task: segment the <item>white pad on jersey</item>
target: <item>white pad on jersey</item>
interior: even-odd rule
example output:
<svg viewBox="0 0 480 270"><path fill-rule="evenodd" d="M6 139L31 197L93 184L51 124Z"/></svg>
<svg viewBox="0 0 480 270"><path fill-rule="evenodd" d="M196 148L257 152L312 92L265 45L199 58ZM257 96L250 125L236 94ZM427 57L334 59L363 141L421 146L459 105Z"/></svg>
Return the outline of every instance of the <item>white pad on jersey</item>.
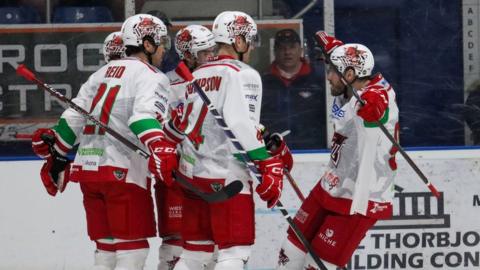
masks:
<svg viewBox="0 0 480 270"><path fill-rule="evenodd" d="M287 238L283 243L279 253L278 264L276 269L279 270L287 269L292 270L298 270L302 269L305 261L305 253L291 242Z"/></svg>
<svg viewBox="0 0 480 270"><path fill-rule="evenodd" d="M108 251L100 250L96 250L94 256L94 265L92 269L93 270L113 270L116 264L116 254L117 253Z"/></svg>
<svg viewBox="0 0 480 270"><path fill-rule="evenodd" d="M148 255L149 249L145 248L146 249L124 250L120 250L116 252L116 265L115 270L143 270Z"/></svg>
<svg viewBox="0 0 480 270"><path fill-rule="evenodd" d="M301 269L304 269L321 270L310 255L308 254L306 257L304 266L305 267ZM320 259L326 268L328 270L336 270L337 268L337 266L333 264Z"/></svg>
<svg viewBox="0 0 480 270"><path fill-rule="evenodd" d="M183 250L181 246L172 245L168 244L162 244L159 249L159 263L157 269L158 270L169 270L173 269L175 265L178 261Z"/></svg>
<svg viewBox="0 0 480 270"><path fill-rule="evenodd" d="M174 270L204 270L206 266L212 258L213 254L212 252L195 251L183 250L179 260L175 266Z"/></svg>
<svg viewBox="0 0 480 270"><path fill-rule="evenodd" d="M217 270L240 270L244 269L247 263L251 253L251 246L235 246L230 248L222 249L218 249L218 256L217 263L214 269Z"/></svg>

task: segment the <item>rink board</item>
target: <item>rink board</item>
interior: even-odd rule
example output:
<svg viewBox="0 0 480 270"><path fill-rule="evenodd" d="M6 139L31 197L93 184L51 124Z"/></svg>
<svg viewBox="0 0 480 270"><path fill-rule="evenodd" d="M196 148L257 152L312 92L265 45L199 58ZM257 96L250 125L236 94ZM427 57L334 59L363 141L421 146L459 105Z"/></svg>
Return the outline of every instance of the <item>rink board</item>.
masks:
<svg viewBox="0 0 480 270"><path fill-rule="evenodd" d="M417 164L442 193L443 198L438 201L428 193L423 183L409 167L405 161L400 160L396 183L403 191L396 194L393 219L379 223L369 232L352 258L350 269L479 269L480 265L480 168L480 149L464 150L418 151L409 152ZM94 244L87 239L85 219L80 190L77 184L70 184L64 193L54 198L47 195L38 176L41 161L2 161L0 165L0 270L40 269L51 270L85 270L92 265ZM249 269L272 269L276 261L278 249L285 236L286 223L279 211L266 209L263 202L257 201L256 217L257 229L257 238L252 257L249 262ZM329 154L296 154L293 176L304 193L308 192L325 170ZM286 182L282 201L293 214L299 205L299 200ZM152 249L145 270L156 270L159 240L154 238L151 242Z"/></svg>

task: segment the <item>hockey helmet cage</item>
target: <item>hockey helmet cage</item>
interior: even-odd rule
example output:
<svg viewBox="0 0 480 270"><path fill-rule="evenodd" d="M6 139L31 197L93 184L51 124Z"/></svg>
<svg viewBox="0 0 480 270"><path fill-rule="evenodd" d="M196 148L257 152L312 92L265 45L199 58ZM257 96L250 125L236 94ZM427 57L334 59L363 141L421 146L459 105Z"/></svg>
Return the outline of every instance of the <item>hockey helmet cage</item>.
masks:
<svg viewBox="0 0 480 270"><path fill-rule="evenodd" d="M103 52L104 58L107 63L114 58L121 58L125 57L125 48L122 37L121 36L121 32L117 31L119 32L113 32L108 35L104 41L102 50Z"/></svg>
<svg viewBox="0 0 480 270"><path fill-rule="evenodd" d="M214 21L212 31L215 37L215 41L221 43L229 44L233 44L236 36L243 36L248 44L250 44L255 41L257 33L257 26L254 20L247 14L243 12L239 11L224 11L217 16Z"/></svg>
<svg viewBox="0 0 480 270"><path fill-rule="evenodd" d="M216 45L214 36L212 32L207 28L203 26L199 25L190 25L180 30L176 35L175 40L175 48L177 53L181 59L185 59L186 55L188 54L192 55L196 58L199 51L205 50L213 47Z"/></svg>
<svg viewBox="0 0 480 270"><path fill-rule="evenodd" d="M334 49L330 56L331 63L335 65L341 73L344 73L349 67L354 69L356 75L360 78L364 77L371 76L374 65L374 58L372 52L365 46L361 44L349 43L340 46Z"/></svg>
<svg viewBox="0 0 480 270"><path fill-rule="evenodd" d="M154 43L158 46L163 45L168 50L170 47L170 39L167 33L167 28L163 22L158 18L154 16L147 14L138 14L128 18L123 24L121 30L123 39L125 46L133 46L137 47L142 45L144 37L149 37L153 39Z"/></svg>

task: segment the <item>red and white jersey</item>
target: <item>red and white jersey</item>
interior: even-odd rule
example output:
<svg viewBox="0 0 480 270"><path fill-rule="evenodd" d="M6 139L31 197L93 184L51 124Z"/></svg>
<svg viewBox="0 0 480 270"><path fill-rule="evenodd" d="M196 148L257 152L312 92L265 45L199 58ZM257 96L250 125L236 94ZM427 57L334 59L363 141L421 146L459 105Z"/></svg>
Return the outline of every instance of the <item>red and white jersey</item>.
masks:
<svg viewBox="0 0 480 270"><path fill-rule="evenodd" d="M82 86L73 102L88 112L93 116L147 152L145 145L150 141L163 135L161 125L155 118L165 118L168 106L169 91L169 82L167 77L156 68L134 57L128 57L123 59L110 62L91 75L87 81ZM63 113L58 125L54 128L61 143L66 149L71 148L74 144L79 143L78 151L71 168L71 179L75 181L124 181L134 183L145 188L147 184L146 179L148 175L147 160L130 149L100 128L87 121L81 114L70 108Z"/></svg>
<svg viewBox="0 0 480 270"><path fill-rule="evenodd" d="M186 91L188 83L176 72L176 68L166 73L167 78L168 78L170 83L169 102L169 119L178 114L183 114L184 106L186 102Z"/></svg>
<svg viewBox="0 0 480 270"><path fill-rule="evenodd" d="M393 197L395 171L389 165L389 160L394 163L394 155L396 151L392 146L391 142L376 124L367 122L357 115L359 104L353 96L348 102L342 97L336 97L330 114L333 119L335 131L332 141L329 167L321 180L322 187L326 192L324 200L331 210L346 214L358 213L364 215L380 218L387 218L392 214L391 204ZM368 85L357 92L360 96L366 91L386 91L388 95L388 107L380 122L384 124L388 131L398 137L398 126L399 112L396 102L396 96L394 90L381 74L377 74Z"/></svg>
<svg viewBox="0 0 480 270"><path fill-rule="evenodd" d="M268 157L263 140L257 128L259 123L262 97L262 89L261 78L257 71L246 64L227 56L218 56L212 61L200 66L193 74L196 81L201 86L213 105L222 116L228 126L252 159L264 159ZM185 147L179 168L180 172L189 177L224 179L228 182L234 178L247 181L249 175L245 165L234 156L237 152L223 130L216 121L194 89L192 85L187 85L189 103L185 109L189 119L187 132L190 140L195 143L194 147Z"/></svg>

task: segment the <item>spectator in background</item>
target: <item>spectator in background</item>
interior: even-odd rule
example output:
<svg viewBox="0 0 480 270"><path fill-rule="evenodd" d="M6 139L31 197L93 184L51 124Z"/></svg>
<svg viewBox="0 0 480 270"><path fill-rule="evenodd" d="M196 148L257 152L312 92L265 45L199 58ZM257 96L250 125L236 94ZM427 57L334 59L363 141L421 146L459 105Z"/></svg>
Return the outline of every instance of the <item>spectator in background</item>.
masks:
<svg viewBox="0 0 480 270"><path fill-rule="evenodd" d="M468 126L472 132L471 136L473 145L480 145L480 83L476 83L478 84L470 91L465 104L466 105L464 111L463 110L465 120Z"/></svg>
<svg viewBox="0 0 480 270"><path fill-rule="evenodd" d="M320 79L316 78L314 70L303 56L304 50L299 36L293 29L282 29L275 34L274 45L275 61L271 64L269 72L262 77L264 87L263 91L261 123L273 132L282 132L289 129L292 133L286 140L292 149L315 149L326 148L325 90Z"/></svg>

